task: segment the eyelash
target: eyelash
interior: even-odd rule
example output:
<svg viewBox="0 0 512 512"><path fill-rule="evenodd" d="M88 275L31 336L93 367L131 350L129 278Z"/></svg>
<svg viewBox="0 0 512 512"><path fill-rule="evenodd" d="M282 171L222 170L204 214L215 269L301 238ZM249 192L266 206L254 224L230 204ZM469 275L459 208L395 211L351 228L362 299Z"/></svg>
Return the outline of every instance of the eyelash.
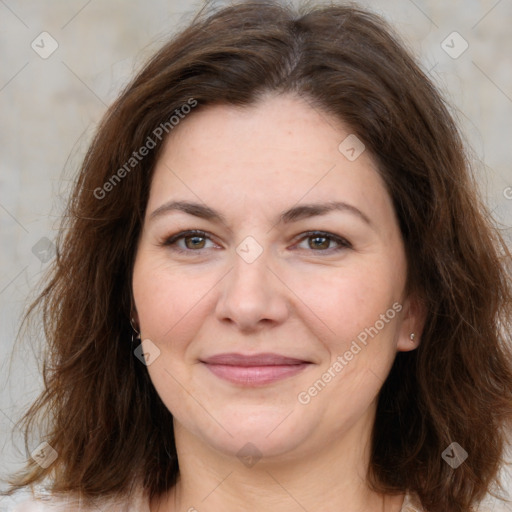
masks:
<svg viewBox="0 0 512 512"><path fill-rule="evenodd" d="M161 245L168 247L177 252L184 253L201 253L207 248L202 248L197 250L189 249L184 249L176 245L179 240L194 237L194 236L211 240L211 236L207 232L199 230L186 230L188 231L183 231L169 237L162 242ZM314 252L331 254L346 249L351 249L352 245L345 239L334 234L322 231L309 231L302 234L301 238L298 239L298 243L309 238L324 238L337 243L340 247L335 248L315 250L311 249Z"/></svg>

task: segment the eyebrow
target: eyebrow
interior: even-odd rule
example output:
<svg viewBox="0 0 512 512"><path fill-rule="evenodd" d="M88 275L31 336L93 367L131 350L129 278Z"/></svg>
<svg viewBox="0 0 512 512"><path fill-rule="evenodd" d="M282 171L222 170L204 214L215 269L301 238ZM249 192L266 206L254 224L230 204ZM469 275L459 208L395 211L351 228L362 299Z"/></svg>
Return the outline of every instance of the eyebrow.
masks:
<svg viewBox="0 0 512 512"><path fill-rule="evenodd" d="M344 202L334 201L324 203L314 203L295 206L281 213L278 222L286 224L296 222L303 219L327 214L333 211L339 211L353 214L371 226L372 224L368 217L360 210L354 206ZM156 218L174 211L180 211L207 220L219 223L227 227L228 224L226 218L219 212L203 204L187 201L170 201L155 209L150 215L150 219Z"/></svg>

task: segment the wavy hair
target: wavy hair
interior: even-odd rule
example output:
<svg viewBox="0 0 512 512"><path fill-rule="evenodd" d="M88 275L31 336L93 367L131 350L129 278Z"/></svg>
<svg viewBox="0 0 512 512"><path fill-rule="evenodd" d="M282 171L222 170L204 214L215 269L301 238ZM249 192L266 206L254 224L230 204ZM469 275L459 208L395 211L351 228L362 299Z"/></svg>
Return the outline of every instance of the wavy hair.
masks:
<svg viewBox="0 0 512 512"><path fill-rule="evenodd" d="M29 458L24 469L11 478L9 492L50 479L52 492L76 493L86 500L99 496L124 497L138 484L154 497L174 486L179 470L173 436L173 418L155 391L145 366L135 359L130 341L131 281L137 242L141 230L153 171L165 137L142 159L125 167L135 153L191 99L198 102L193 112L215 104L252 106L266 94L296 94L316 108L341 120L362 140L374 158L395 207L408 258L408 290L420 298L428 315L418 350L399 353L379 395L368 478L371 487L384 493L415 492L428 512L466 512L480 502L498 480L512 424L512 359L510 346L512 295L509 272L511 254L478 192L461 135L441 95L395 33L379 16L351 4L293 8L265 0L203 10L151 58L105 114L85 157L69 202L57 243L58 249L48 280L24 321L39 312L43 318L46 343L43 392L22 418L26 447L35 428L43 429L43 437L59 454L53 465L44 469ZM455 440L470 454L466 461L455 470L443 461L441 454ZM124 165L123 180L111 181Z"/></svg>

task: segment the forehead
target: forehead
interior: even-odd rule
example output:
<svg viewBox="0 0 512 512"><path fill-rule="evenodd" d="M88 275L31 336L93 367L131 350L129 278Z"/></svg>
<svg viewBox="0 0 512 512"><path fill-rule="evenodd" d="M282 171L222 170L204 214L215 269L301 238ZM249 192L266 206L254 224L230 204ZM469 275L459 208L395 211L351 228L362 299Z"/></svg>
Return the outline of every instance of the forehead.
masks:
<svg viewBox="0 0 512 512"><path fill-rule="evenodd" d="M170 199L190 199L229 206L245 201L248 206L263 208L285 208L301 200L314 201L349 200L385 210L391 207L390 199L372 158L366 150L352 162L340 148L340 144L352 135L349 129L332 116L315 108L304 99L288 95L268 97L252 106L242 108L229 105L208 106L187 117L175 128L166 142L155 169L151 189L149 210Z"/></svg>

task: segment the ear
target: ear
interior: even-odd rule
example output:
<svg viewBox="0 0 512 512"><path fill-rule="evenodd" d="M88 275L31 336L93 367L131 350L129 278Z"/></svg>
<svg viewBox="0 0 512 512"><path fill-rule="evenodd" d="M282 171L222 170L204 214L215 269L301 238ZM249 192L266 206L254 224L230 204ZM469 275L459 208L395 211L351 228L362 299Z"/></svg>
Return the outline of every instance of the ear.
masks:
<svg viewBox="0 0 512 512"><path fill-rule="evenodd" d="M397 351L410 351L416 349L420 345L426 319L426 308L423 302L415 295L410 295L404 302L401 322L402 322L398 335L397 347Z"/></svg>
<svg viewBox="0 0 512 512"><path fill-rule="evenodd" d="M135 306L135 299L133 295L133 290L134 289L130 290L130 324L134 330L139 331L140 331L139 314L137 313L137 309Z"/></svg>
<svg viewBox="0 0 512 512"><path fill-rule="evenodd" d="M140 332L140 327L138 314L134 303L133 296L132 299L130 314L130 323L132 327L135 331Z"/></svg>

